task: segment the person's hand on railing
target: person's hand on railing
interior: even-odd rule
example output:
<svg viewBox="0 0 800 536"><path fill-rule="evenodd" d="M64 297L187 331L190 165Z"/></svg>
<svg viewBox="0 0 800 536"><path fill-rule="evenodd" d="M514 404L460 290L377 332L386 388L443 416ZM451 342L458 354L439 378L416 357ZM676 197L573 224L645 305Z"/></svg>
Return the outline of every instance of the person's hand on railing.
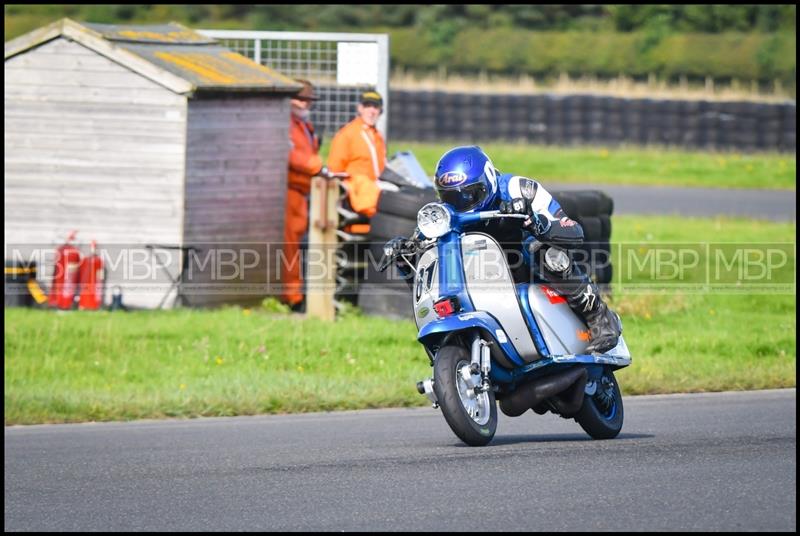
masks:
<svg viewBox="0 0 800 536"><path fill-rule="evenodd" d="M327 166L323 166L317 175L322 177L328 180L339 179L343 179L349 177L349 173L345 172L331 172Z"/></svg>

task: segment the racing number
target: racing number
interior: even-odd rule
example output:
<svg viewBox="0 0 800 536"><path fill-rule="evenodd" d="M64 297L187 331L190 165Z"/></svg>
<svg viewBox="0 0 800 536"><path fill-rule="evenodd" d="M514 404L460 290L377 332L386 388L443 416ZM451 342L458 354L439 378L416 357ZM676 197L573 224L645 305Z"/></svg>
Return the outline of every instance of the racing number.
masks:
<svg viewBox="0 0 800 536"><path fill-rule="evenodd" d="M433 262L426 267L418 271L415 283L415 298L418 303L422 295L430 291L432 284L437 262L435 259Z"/></svg>

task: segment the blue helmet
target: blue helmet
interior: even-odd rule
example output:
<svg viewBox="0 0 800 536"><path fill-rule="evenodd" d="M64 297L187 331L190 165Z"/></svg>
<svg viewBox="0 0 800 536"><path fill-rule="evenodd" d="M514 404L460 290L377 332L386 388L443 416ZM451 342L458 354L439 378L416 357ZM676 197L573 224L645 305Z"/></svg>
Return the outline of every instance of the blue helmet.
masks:
<svg viewBox="0 0 800 536"><path fill-rule="evenodd" d="M474 210L485 210L495 198L498 191L496 169L487 155L477 146L463 146L451 149L441 157L436 167L434 182L440 200L453 206L456 211L463 212Z"/></svg>

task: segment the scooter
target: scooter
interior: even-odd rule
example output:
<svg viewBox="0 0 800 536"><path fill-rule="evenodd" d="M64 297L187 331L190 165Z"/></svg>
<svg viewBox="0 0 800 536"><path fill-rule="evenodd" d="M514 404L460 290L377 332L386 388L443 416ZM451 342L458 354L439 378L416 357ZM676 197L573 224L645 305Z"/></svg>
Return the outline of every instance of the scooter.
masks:
<svg viewBox="0 0 800 536"><path fill-rule="evenodd" d="M479 223L491 218L527 218L523 215L488 211L459 213L446 203L430 203L419 209L414 236L387 242L379 269L384 270L394 263L407 263L413 275L413 306L419 341L427 352L434 376L417 383L418 392L427 396L435 408L440 407L447 423L458 438L470 446L484 446L493 439L498 423L497 401L503 414L518 417L530 409L539 414L550 412L573 419L594 439L610 439L619 435L623 424L623 402L614 371L631 364L630 354L622 335L616 347L603 354L586 354L590 340L588 327L571 309L564 298L542 282L515 283L502 248L494 238L474 229Z"/></svg>

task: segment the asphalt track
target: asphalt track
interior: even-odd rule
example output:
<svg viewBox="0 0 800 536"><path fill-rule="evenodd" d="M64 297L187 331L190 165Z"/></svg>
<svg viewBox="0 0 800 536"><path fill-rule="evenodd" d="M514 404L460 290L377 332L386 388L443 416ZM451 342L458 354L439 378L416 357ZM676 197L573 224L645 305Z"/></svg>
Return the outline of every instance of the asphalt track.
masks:
<svg viewBox="0 0 800 536"><path fill-rule="evenodd" d="M600 190L606 192L614 201L614 215L642 214L649 215L678 215L694 217L708 217L719 216L742 217L776 221L796 221L796 190L721 189L717 188L687 188L652 186L631 186L584 184L570 184L552 183L544 185L549 191L568 190Z"/></svg>
<svg viewBox="0 0 800 536"><path fill-rule="evenodd" d="M515 419L502 416L494 441L485 448L464 447L452 434L438 410L421 408L273 416L41 426L5 427L5 531L297 531L402 531L406 530L507 531L796 531L796 389L750 392L626 397L624 430L616 440L591 441L574 421L528 413Z"/></svg>

